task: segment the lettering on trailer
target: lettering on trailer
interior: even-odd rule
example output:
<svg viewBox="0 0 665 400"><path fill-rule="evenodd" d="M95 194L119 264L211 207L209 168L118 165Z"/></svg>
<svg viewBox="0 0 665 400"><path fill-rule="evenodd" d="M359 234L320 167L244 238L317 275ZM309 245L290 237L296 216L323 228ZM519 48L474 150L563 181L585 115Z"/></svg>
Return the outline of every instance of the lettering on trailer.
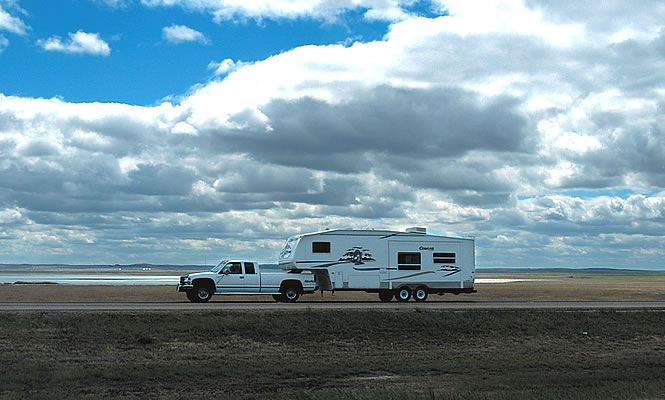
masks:
<svg viewBox="0 0 665 400"><path fill-rule="evenodd" d="M435 247L427 247L421 246L420 245L419 250L432 250L433 252L434 248Z"/></svg>

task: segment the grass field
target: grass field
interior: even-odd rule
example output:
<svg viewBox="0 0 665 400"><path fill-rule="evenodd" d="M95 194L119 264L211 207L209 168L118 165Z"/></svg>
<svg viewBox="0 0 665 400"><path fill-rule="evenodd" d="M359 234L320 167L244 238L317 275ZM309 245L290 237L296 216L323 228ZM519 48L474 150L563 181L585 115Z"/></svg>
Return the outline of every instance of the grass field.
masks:
<svg viewBox="0 0 665 400"><path fill-rule="evenodd" d="M431 295L430 301L514 300L665 300L665 276L646 276L550 275L532 274L530 278L547 279L521 282L476 284L477 293L456 296L452 295L439 296ZM80 286L58 285L0 285L0 301L187 301L184 293L176 293L175 286ZM336 292L334 296L326 292L322 298L319 294L303 296L300 301L377 301L378 295L361 292ZM272 301L272 296L235 296L233 297L215 297L212 301ZM523 274L507 275L484 275L479 277L524 278Z"/></svg>
<svg viewBox="0 0 665 400"><path fill-rule="evenodd" d="M641 311L631 312L498 311L430 312L419 310L411 312L313 311L281 313L277 312L117 313L0 313L0 399L42 398L211 398L340 399L652 399L665 397L665 313Z"/></svg>
<svg viewBox="0 0 665 400"><path fill-rule="evenodd" d="M419 309L397 313L384 311L228 312L114 313L0 313L0 399L115 398L170 398L379 399L651 399L665 398L665 313L656 311L427 311ZM665 300L665 281L664 277L622 276L537 276L550 280L477 285L478 292L470 295L430 297L431 301L529 300ZM114 286L0 285L0 301L187 301L173 286ZM376 295L359 292L339 292L334 296L305 295L300 301L378 301ZM269 296L217 297L213 301L273 301Z"/></svg>

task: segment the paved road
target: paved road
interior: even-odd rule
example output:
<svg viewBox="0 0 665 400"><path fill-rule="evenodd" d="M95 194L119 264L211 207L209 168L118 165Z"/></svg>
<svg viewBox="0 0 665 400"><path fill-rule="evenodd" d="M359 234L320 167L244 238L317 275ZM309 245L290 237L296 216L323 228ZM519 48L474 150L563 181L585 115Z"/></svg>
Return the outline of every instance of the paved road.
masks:
<svg viewBox="0 0 665 400"><path fill-rule="evenodd" d="M238 311L287 311L320 310L370 310L405 311L418 309L433 310L540 309L581 310L613 309L626 310L640 310L644 309L665 311L665 301L472 301L446 302L429 301L422 303L410 302L406 303L356 302L300 302L292 304L269 302L249 302L213 301L205 304L198 304L187 302L0 302L0 311L46 311L69 312L118 312L141 311L206 311L215 310Z"/></svg>

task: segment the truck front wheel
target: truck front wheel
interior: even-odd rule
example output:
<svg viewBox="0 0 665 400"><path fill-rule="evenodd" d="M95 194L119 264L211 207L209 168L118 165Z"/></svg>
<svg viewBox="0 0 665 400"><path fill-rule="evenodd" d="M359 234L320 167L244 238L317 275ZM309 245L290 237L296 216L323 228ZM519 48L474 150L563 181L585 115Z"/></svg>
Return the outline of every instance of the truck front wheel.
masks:
<svg viewBox="0 0 665 400"><path fill-rule="evenodd" d="M209 301L212 298L213 292L208 285L198 285L194 287L194 302L198 302L201 303Z"/></svg>
<svg viewBox="0 0 665 400"><path fill-rule="evenodd" d="M186 295L189 301L194 302L196 302L196 294L194 290L190 290L186 292Z"/></svg>
<svg viewBox="0 0 665 400"><path fill-rule="evenodd" d="M286 287L282 295L284 300L283 301L287 302L292 303L297 301L300 295L300 294L297 289L293 286L290 286Z"/></svg>

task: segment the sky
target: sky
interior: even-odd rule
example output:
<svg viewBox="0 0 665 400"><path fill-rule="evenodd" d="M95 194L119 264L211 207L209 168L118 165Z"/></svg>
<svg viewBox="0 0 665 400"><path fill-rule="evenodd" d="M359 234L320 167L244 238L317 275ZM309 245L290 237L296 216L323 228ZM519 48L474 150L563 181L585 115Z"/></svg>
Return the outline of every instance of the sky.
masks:
<svg viewBox="0 0 665 400"><path fill-rule="evenodd" d="M530 0L349 0L334 2L323 0L0 0L0 263L155 264L211 264L222 258L246 258L275 263L284 239L295 234L338 228L403 230L412 226L427 227L429 234L475 237L477 267L605 267L665 270L665 3L643 0L638 7L621 0L593 2Z"/></svg>

